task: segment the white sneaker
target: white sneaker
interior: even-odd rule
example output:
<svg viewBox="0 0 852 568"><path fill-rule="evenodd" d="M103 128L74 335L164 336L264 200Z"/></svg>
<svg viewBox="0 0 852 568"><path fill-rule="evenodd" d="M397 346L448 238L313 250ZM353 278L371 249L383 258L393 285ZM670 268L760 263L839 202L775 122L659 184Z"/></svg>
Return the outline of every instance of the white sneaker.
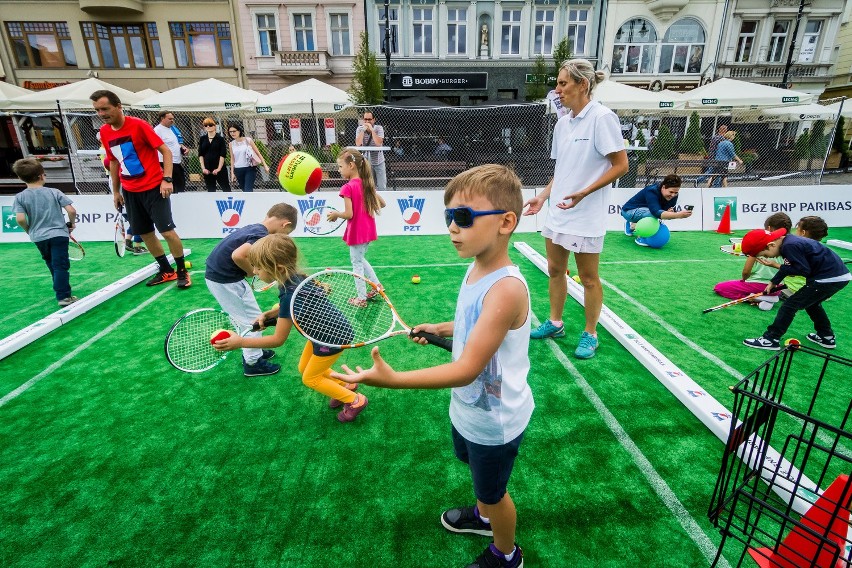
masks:
<svg viewBox="0 0 852 568"><path fill-rule="evenodd" d="M758 308L763 311L770 311L774 308L774 304L773 302L765 301L760 301L758 304Z"/></svg>

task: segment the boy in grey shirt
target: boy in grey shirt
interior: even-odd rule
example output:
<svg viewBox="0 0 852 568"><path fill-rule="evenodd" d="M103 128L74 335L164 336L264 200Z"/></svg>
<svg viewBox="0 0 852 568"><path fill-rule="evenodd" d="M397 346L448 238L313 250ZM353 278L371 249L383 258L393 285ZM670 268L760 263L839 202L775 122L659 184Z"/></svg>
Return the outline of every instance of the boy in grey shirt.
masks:
<svg viewBox="0 0 852 568"><path fill-rule="evenodd" d="M64 308L79 299L72 294L69 272L70 266L68 253L69 235L75 226L76 218L76 211L68 197L57 189L44 186L45 178L43 166L36 159L28 158L15 161L12 170L27 185L27 189L15 196L13 207L18 225L22 227L39 250L52 276L53 286L59 306ZM67 226L61 209L67 210L69 222Z"/></svg>

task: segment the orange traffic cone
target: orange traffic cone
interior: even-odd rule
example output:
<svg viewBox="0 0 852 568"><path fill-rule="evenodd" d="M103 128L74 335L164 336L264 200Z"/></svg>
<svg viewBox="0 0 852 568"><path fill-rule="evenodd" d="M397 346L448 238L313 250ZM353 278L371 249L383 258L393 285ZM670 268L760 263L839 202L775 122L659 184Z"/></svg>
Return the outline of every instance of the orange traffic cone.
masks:
<svg viewBox="0 0 852 568"><path fill-rule="evenodd" d="M727 204L724 211L718 227L716 232L722 234L731 234L731 229L730 225L731 221L731 215L730 204Z"/></svg>
<svg viewBox="0 0 852 568"><path fill-rule="evenodd" d="M802 518L800 522L774 550L768 548L748 549L749 554L761 568L839 568L847 565L844 560L847 532L850 520L849 502L852 495L852 488L848 475L840 475L820 497Z"/></svg>

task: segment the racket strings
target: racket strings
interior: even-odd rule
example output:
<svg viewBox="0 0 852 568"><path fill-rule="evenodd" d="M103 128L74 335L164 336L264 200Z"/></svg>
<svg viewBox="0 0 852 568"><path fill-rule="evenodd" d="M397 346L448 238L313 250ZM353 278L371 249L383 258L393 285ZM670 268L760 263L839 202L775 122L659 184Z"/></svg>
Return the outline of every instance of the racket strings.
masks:
<svg viewBox="0 0 852 568"><path fill-rule="evenodd" d="M393 328L394 320L392 311L385 301L358 301L357 278L344 273L331 272L315 275L310 282L306 283L294 297L293 306L293 317L305 335L321 343L343 346L362 343L379 338L387 333Z"/></svg>
<svg viewBox="0 0 852 568"><path fill-rule="evenodd" d="M227 315L221 312L208 310L189 314L180 320L170 332L166 346L167 355L174 365L181 369L192 371L199 371L211 368L223 358L224 354L216 350L210 343L210 338L216 330L232 328L233 323Z"/></svg>

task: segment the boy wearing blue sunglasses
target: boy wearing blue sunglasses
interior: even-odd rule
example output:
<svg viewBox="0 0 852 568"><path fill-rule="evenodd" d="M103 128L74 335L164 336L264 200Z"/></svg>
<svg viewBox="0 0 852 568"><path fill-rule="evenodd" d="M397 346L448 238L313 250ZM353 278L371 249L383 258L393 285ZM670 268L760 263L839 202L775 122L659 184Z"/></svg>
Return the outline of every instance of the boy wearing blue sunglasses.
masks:
<svg viewBox="0 0 852 568"><path fill-rule="evenodd" d="M453 362L429 368L403 372L396 371L381 358L378 346L372 349L373 368L356 372L344 365L344 373L332 373L333 377L349 382L392 388L451 388L450 415L454 448L457 458L467 464L472 476L476 505L446 510L441 517L441 523L448 531L493 537L493 541L468 568L489 567L523 567L523 552L515 543L516 509L507 489L516 456L534 407L533 397L528 384L530 327L530 299L526 281L510 260L508 250L510 236L517 226L523 203L519 178L507 167L496 165L483 165L459 174L448 183L445 193L445 217L452 243L461 258L474 258L461 285L454 321L417 325L413 329L453 338Z"/></svg>

